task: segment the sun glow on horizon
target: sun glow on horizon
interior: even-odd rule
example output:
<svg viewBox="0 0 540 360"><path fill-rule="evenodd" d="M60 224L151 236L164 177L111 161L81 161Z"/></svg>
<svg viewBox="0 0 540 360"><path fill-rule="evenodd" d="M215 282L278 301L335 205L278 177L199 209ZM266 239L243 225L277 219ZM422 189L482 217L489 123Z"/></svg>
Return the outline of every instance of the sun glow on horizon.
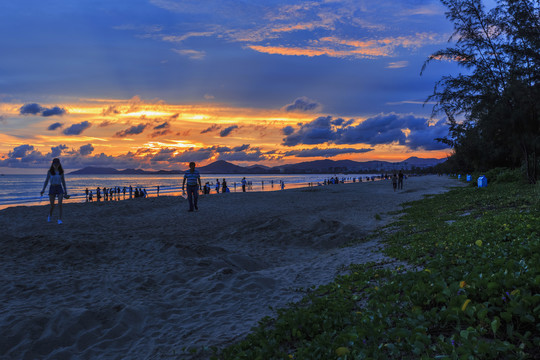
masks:
<svg viewBox="0 0 540 360"><path fill-rule="evenodd" d="M398 162L410 156L425 157L446 157L450 151L425 151L418 148L414 151L399 143L372 145L360 142L344 143L350 145L342 145L330 137L329 131L336 136L341 132L363 123L367 119L364 115L347 120L321 112L307 111L287 111L286 107L277 109L238 108L221 104L168 104L162 101L147 102L137 97L128 100L109 99L97 99L80 100L76 103L61 105L65 112L56 116L41 116L37 114L20 114L19 111L25 104L0 104L0 108L9 116L4 122L11 122L11 118L25 118L26 127L0 134L0 139L7 140L5 145L0 145L0 159L19 158L15 156L35 158L57 156L72 157L78 164L87 161L93 164L110 161L118 161L128 164L131 160L139 163L125 166L169 168L194 159L201 166L220 159L241 164L258 164L275 165L325 159L365 161L376 160ZM293 144L286 144L285 140L292 128L296 136L306 138ZM316 135L319 121L332 121L331 127L321 129L320 135ZM402 128L401 132L408 138L414 133L408 128ZM55 104L42 104L42 108L54 108ZM306 135L305 131L316 131L311 135ZM431 121L428 127L437 125Z"/></svg>

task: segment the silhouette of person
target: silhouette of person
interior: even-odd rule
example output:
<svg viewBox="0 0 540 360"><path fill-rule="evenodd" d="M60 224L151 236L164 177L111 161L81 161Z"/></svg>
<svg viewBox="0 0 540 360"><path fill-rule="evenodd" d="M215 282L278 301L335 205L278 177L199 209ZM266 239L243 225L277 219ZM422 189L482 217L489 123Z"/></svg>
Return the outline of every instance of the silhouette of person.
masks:
<svg viewBox="0 0 540 360"><path fill-rule="evenodd" d="M50 223L53 212L55 205L55 199L58 198L59 212L58 224L62 224L62 201L64 197L69 198L67 191L64 175L64 171L62 167L58 158L54 158L52 161L51 166L47 173L46 179L40 194L42 197L50 180L49 194L50 204L49 214L47 220Z"/></svg>
<svg viewBox="0 0 540 360"><path fill-rule="evenodd" d="M189 169L185 172L182 186L182 190L184 193L184 189L187 181L187 187L189 208L188 212L193 212L194 210L198 210L198 199L199 189L202 189L201 181L199 172L195 169L196 165L195 162L189 162Z"/></svg>
<svg viewBox="0 0 540 360"><path fill-rule="evenodd" d="M227 191L227 184L225 179L223 179L222 184L222 193L228 192Z"/></svg>
<svg viewBox="0 0 540 360"><path fill-rule="evenodd" d="M396 176L395 172L392 178L392 183L394 192L395 192L397 187L398 181L397 174Z"/></svg>
<svg viewBox="0 0 540 360"><path fill-rule="evenodd" d="M219 179L216 179L216 188L215 186L216 193L219 193L220 188L220 184Z"/></svg>
<svg viewBox="0 0 540 360"><path fill-rule="evenodd" d="M242 191L245 192L246 192L246 188L247 182L245 177L243 177L241 184L242 182Z"/></svg>
<svg viewBox="0 0 540 360"><path fill-rule="evenodd" d="M402 171L403 170L400 170L398 176L398 189L402 190L403 188L403 183L404 175Z"/></svg>

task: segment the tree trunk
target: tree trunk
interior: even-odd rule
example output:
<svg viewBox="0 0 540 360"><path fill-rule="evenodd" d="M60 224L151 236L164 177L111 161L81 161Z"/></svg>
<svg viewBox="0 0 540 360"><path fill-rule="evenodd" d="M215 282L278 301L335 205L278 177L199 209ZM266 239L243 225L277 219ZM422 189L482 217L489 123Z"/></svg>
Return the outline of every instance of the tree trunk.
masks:
<svg viewBox="0 0 540 360"><path fill-rule="evenodd" d="M537 184L537 174L536 153L534 150L530 153L525 141L522 141L522 148L525 164L527 177L529 184Z"/></svg>

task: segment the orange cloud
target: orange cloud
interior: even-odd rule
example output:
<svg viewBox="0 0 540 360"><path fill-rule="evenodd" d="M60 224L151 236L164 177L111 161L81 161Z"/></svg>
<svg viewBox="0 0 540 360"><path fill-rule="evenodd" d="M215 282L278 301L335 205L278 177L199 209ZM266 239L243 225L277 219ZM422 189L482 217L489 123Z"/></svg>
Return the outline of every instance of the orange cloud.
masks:
<svg viewBox="0 0 540 360"><path fill-rule="evenodd" d="M311 46L301 47L274 46L252 45L248 45L248 48L262 53L292 56L305 56L312 57L325 55L331 57L344 58L348 57L365 58L386 57L394 55L395 48L399 46L407 48L418 47L430 43L436 43L440 41L440 35L425 33L419 33L411 37L390 37L379 39L361 40L347 39L343 39L333 36L324 37L318 40L313 41ZM300 24L286 29L298 28L301 29L307 28L305 24ZM319 44L329 44L320 46Z"/></svg>
<svg viewBox="0 0 540 360"><path fill-rule="evenodd" d="M325 55L327 56L339 58L352 57L384 56L386 55L375 49L353 50L337 50L329 47L311 48L290 47L270 46L264 46L250 45L249 48L262 53L295 56L305 56L312 57Z"/></svg>

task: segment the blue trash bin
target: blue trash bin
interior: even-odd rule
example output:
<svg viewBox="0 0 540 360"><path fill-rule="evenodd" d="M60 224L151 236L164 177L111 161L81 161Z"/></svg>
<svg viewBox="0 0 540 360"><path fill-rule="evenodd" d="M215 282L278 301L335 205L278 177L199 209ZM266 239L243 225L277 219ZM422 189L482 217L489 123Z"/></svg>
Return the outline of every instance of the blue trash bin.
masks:
<svg viewBox="0 0 540 360"><path fill-rule="evenodd" d="M487 178L483 175L481 175L478 179L478 185L479 189L481 187L487 187Z"/></svg>

